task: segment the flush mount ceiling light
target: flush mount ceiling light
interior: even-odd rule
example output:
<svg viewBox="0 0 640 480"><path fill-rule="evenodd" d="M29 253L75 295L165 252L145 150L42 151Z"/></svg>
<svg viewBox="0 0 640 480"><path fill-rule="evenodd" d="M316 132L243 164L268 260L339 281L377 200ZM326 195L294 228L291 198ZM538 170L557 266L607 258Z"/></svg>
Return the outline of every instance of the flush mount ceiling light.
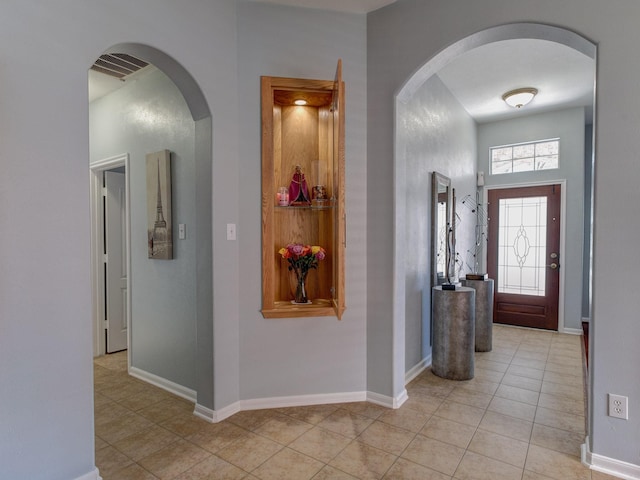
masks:
<svg viewBox="0 0 640 480"><path fill-rule="evenodd" d="M537 88L526 87L524 88L519 88L505 93L501 98L510 106L516 108L521 108L531 102L535 96L538 92Z"/></svg>

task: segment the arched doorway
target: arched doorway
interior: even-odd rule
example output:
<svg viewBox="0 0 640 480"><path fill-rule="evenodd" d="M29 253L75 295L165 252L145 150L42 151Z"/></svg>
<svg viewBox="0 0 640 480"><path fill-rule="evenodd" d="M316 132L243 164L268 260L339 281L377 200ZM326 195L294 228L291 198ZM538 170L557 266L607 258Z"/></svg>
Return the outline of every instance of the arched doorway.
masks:
<svg viewBox="0 0 640 480"><path fill-rule="evenodd" d="M121 123L112 129L101 125L92 125L90 143L97 143L95 137L102 135L101 148L92 149L92 162L108 156L109 148L116 149L111 155L129 153L131 232L131 264L129 293L133 321L129 336L130 355L129 366L148 381L152 381L196 402L196 409L213 410L213 340L211 202L211 161L212 123L208 103L193 77L174 59L163 52L147 45L126 43L116 45L106 50L103 54L124 54L143 60L156 68L144 78L153 93L138 103L134 91L123 95L118 106L123 115ZM145 179L144 172L145 154L170 149L174 189L174 240L177 250L173 260L151 260L146 255ZM184 282L183 292L165 304L162 297ZM172 308L171 304L177 305L167 316L162 327L158 321L158 312ZM166 104L156 101L164 91L170 93ZM184 235L179 235L178 224L186 226ZM188 313L182 314L181 304L188 305ZM126 139L118 145L118 138ZM155 309L149 307L156 302Z"/></svg>
<svg viewBox="0 0 640 480"><path fill-rule="evenodd" d="M394 385L401 384L400 374L409 379L427 365L430 357L430 262L427 252L421 260L412 254L410 263L407 254L411 245L428 252L430 243L428 176L433 170L448 169L440 172L453 177L453 187L457 189L458 201L467 193L476 192L477 139L470 138L475 127L470 117L464 124L456 123L461 116L451 115L441 100L443 92L454 98L437 75L443 68L463 55L484 46L523 39L551 42L573 50L595 64L596 45L577 34L560 28L540 24L522 23L500 26L481 31L452 44L416 70L399 91L395 99L394 192L394 296L393 303L394 331L404 332L404 354L395 354L394 358L404 358L403 368L394 367ZM589 223L592 185L591 152L587 151L585 175L588 181L582 200L588 207L585 211L585 224ZM433 154L420 151L416 138L421 138L425 144L431 142L442 156L438 162ZM460 241L471 241L470 229L462 225ZM438 90L435 94L425 91L424 85L431 79ZM469 135L458 143L450 141L453 130L459 135ZM584 249L589 250L591 231L584 233ZM587 256L584 267L587 285L591 266ZM466 140L475 147L464 149L459 146ZM428 101L435 101L437 108L427 108ZM595 80L595 66L590 82Z"/></svg>

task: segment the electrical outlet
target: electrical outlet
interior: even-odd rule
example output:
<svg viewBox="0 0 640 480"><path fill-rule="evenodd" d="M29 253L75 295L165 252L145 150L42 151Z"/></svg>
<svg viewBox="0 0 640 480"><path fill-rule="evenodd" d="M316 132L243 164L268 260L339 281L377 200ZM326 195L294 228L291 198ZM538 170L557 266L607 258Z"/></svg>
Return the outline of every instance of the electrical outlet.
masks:
<svg viewBox="0 0 640 480"><path fill-rule="evenodd" d="M614 394L609 394L609 416L623 419L628 420L628 397Z"/></svg>

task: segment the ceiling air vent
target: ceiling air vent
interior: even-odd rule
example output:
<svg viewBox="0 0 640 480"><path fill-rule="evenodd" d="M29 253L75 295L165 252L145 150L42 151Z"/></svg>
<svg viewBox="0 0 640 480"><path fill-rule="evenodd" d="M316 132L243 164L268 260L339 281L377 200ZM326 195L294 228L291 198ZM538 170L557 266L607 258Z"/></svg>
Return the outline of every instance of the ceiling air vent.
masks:
<svg viewBox="0 0 640 480"><path fill-rule="evenodd" d="M92 66L91 69L98 72L123 80L128 76L147 66L149 64L142 60L127 54L121 53L114 53L101 55Z"/></svg>

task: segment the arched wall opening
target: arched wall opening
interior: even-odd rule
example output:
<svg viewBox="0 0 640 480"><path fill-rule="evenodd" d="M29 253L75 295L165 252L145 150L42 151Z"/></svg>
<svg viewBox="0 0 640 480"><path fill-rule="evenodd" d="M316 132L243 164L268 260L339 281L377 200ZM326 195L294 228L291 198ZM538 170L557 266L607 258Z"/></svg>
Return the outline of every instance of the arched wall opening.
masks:
<svg viewBox="0 0 640 480"><path fill-rule="evenodd" d="M93 116L98 107L90 104L90 146L100 135L107 135L100 143L102 148L92 148L92 162L104 159L110 148L130 150L126 144L110 146L120 136L126 138L136 151L130 157L132 189L138 190L131 198L131 257L135 257L129 276L129 296L132 313L129 338L130 358L129 370L152 382L188 397L206 411L213 410L213 330L212 177L212 120L207 101L195 80L175 59L152 46L122 42L109 48L102 53L125 53L144 60L158 69L140 79L137 94L132 84L129 100L123 93L119 99L123 125L118 134L95 123ZM148 259L143 243L146 224L144 198L144 155L165 149L171 150L172 176L174 205L174 252L178 246L178 256L171 260ZM164 335L160 323L154 328L153 309L147 308L152 294L145 278L158 278L167 293L188 277L188 285L181 298L175 298L174 303L190 303L188 313L182 316L178 308L166 317ZM127 108L144 89L143 80L155 90L142 98L139 107L141 121L136 125L134 110ZM158 106L153 95L160 96L167 92L169 99L158 117L154 117L154 109ZM186 237L178 239L178 226L181 222L186 224ZM136 337L136 325L145 325ZM128 127L136 127L135 131L121 132ZM117 114L118 104L110 108ZM157 309L168 307L159 303ZM116 151L112 155L130 152Z"/></svg>
<svg viewBox="0 0 640 480"><path fill-rule="evenodd" d="M454 116L447 109L446 105L432 110L415 106L420 95L424 95L424 85L446 65L467 52L495 42L522 39L546 40L568 47L596 61L596 45L574 32L543 24L519 23L498 26L473 34L451 45L417 68L396 94L394 120L394 263L393 270L394 286L393 301L394 361L393 374L394 396L399 397L403 395L404 384L430 363L431 348L430 343L431 298L429 245L430 215L430 175L432 171L445 170L440 172L453 177L455 192L474 192L476 188L477 156L470 150L463 151L449 140L453 129L464 130L458 122L462 115ZM429 129L438 149L447 153L447 163L430 158L421 163L415 161L417 157L415 137L424 134ZM417 336L421 338L421 344L410 348L420 349L421 364L409 362L409 340ZM412 239L413 251L407 241L411 229L422 229L421 244ZM585 191L585 201L590 204L592 200L593 181L588 181L589 191ZM415 249L423 250L425 258L416 262ZM411 321L420 322L418 327L409 325ZM593 168L586 173L593 178ZM584 234L590 240L592 231ZM591 272L591 264L583 266ZM418 192L419 196L411 197L412 192ZM462 229L461 236L470 234ZM439 99L439 91L432 97ZM447 88L440 83L443 93ZM438 89L439 80L433 82Z"/></svg>

